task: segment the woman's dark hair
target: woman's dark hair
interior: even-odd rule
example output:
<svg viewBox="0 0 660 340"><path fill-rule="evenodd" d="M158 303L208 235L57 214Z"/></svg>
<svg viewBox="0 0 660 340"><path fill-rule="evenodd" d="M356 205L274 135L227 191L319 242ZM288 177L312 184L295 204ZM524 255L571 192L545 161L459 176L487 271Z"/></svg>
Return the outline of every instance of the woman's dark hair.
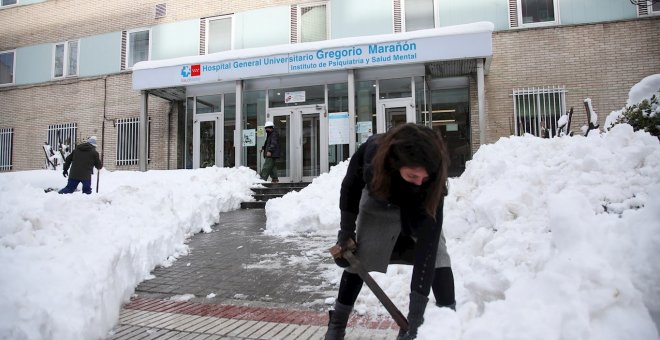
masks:
<svg viewBox="0 0 660 340"><path fill-rule="evenodd" d="M392 175L397 173L402 167L424 167L429 174L428 187L424 203L425 210L431 217L435 218L437 209L441 204L447 194L447 172L449 160L448 153L444 142L440 134L430 128L412 123L408 123L396 127L388 132L379 139L378 146L371 165L373 173L371 184L372 193L378 197L389 199Z"/></svg>

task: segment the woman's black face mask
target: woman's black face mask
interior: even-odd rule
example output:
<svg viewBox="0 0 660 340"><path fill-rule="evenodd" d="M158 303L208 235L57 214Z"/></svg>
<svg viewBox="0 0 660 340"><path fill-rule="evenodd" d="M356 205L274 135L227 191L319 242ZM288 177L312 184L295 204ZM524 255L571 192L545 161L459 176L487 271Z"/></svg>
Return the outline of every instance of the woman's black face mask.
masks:
<svg viewBox="0 0 660 340"><path fill-rule="evenodd" d="M430 175L429 178L420 185L415 184L407 181L402 178L399 173L395 173L392 178L393 186L394 191L400 191L400 193L407 195L414 195L416 196L427 191L434 176Z"/></svg>

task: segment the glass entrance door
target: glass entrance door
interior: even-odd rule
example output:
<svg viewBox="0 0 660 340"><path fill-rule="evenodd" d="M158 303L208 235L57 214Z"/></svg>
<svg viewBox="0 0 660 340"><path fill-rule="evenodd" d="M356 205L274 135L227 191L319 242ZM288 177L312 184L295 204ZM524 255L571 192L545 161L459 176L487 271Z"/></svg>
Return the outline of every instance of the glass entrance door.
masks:
<svg viewBox="0 0 660 340"><path fill-rule="evenodd" d="M223 150L222 146L223 140L222 117L221 114L215 114L211 115L206 115L194 119L193 124L193 168L202 168L216 165L222 167L223 165Z"/></svg>
<svg viewBox="0 0 660 340"><path fill-rule="evenodd" d="M414 103L412 98L399 98L395 99L380 99L377 112L377 133L383 133L399 125L410 122L415 123L415 118Z"/></svg>
<svg viewBox="0 0 660 340"><path fill-rule="evenodd" d="M278 134L278 142L280 150L280 157L275 161L277 172L280 182L290 182L292 177L291 172L291 167L292 161L291 157L292 153L291 147L292 143L291 142L292 138L291 133L292 132L291 125L291 119L293 112L289 111L278 110L277 112L273 112L271 118L273 121L275 130ZM263 158L260 167L260 172L263 165Z"/></svg>
<svg viewBox="0 0 660 340"><path fill-rule="evenodd" d="M321 172L320 154L321 156L320 147L321 142L320 137L320 112L311 112L305 113L301 112L301 133L300 152L299 156L302 161L301 178L302 181L311 182L313 178L319 176Z"/></svg>
<svg viewBox="0 0 660 340"><path fill-rule="evenodd" d="M269 112L279 136L280 156L276 163L279 178L281 182L293 182L310 181L325 171L328 171L322 166L328 162L327 129L326 121L323 116L324 110L313 107L298 107L292 108L271 109Z"/></svg>

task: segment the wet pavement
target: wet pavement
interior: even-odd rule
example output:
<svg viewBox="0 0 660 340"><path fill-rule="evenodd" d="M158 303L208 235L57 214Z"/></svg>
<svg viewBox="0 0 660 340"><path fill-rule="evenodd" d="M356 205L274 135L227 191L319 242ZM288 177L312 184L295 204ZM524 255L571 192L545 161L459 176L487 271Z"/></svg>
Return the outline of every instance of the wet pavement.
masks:
<svg viewBox="0 0 660 340"><path fill-rule="evenodd" d="M211 233L198 233L188 240L189 254L178 259L168 267L158 267L152 271L154 277L139 284L131 301L123 307L119 323L110 334L109 339L321 339L326 330L328 305L324 301L336 296L337 286L331 283L339 278L336 274L329 279L322 276L334 264L327 250L335 241L334 237L297 235L289 237L265 235L266 216L263 209L247 209L222 213L220 220ZM353 315L346 339L396 339L396 325L388 318L372 319ZM183 301L176 301L185 295L189 296Z"/></svg>

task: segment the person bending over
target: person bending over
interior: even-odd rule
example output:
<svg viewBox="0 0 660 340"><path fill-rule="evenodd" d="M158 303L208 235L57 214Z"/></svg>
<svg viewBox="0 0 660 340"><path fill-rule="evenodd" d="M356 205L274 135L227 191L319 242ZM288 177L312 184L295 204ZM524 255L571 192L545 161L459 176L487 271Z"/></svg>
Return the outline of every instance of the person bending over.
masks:
<svg viewBox="0 0 660 340"><path fill-rule="evenodd" d="M437 306L455 308L454 285L453 276L442 230L444 198L447 194L447 183L448 153L441 136L430 128L410 123L393 128L386 133L370 137L353 155L342 183L340 199L341 220L337 243L344 251L348 249L349 239L357 244L356 255L367 271L386 272L388 264L413 264L409 295L408 332L400 330L398 339L414 339L421 324L432 286ZM337 265L344 267L334 308L330 313L326 340L343 339L350 314L364 282L350 267L345 259L337 258Z"/></svg>

